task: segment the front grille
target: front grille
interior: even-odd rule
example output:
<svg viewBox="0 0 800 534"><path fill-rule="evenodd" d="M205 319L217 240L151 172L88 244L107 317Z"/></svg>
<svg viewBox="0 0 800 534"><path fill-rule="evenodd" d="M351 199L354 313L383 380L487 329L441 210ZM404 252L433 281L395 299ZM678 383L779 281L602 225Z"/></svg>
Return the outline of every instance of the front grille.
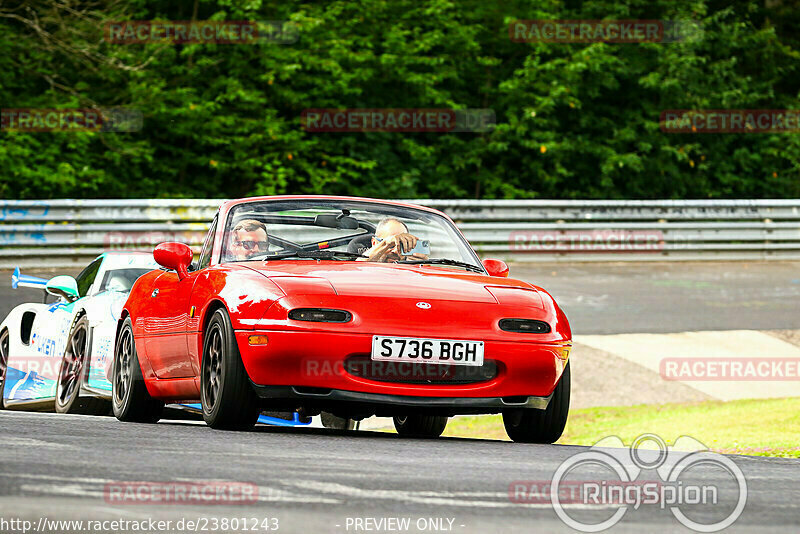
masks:
<svg viewBox="0 0 800 534"><path fill-rule="evenodd" d="M351 375L375 381L414 384L433 384L452 385L478 383L494 379L497 375L497 365L493 360L485 361L482 367L445 364L421 364L412 362L382 361L372 361L368 355L358 355L349 357L345 362L345 370Z"/></svg>

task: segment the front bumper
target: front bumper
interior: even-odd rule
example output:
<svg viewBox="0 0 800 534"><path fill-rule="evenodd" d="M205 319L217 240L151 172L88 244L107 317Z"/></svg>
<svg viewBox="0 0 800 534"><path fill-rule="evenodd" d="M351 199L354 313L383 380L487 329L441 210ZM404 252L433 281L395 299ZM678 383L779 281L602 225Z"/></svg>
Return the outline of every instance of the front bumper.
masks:
<svg viewBox="0 0 800 534"><path fill-rule="evenodd" d="M544 408L547 403L566 365L571 343L546 343L484 340L484 359L497 365L493 378L467 383L414 383L386 380L375 380L349 372L345 362L354 357L369 358L372 344L372 334L283 331L237 331L236 335L244 366L257 392L264 398L300 399L336 402L430 407L434 406L470 409ZM250 346L247 338L253 335L267 335L267 345Z"/></svg>
<svg viewBox="0 0 800 534"><path fill-rule="evenodd" d="M418 397L403 395L392 395L368 393L363 392L289 386L266 386L253 384L254 389L259 397L266 400L276 400L287 405L300 404L306 406L330 408L339 405L348 405L351 409L363 406L379 415L391 415L395 413L404 413L406 408L419 409L436 413L458 414L475 413L496 413L508 409L546 409L553 394L543 397L534 396L514 397L478 397L474 398L456 397Z"/></svg>

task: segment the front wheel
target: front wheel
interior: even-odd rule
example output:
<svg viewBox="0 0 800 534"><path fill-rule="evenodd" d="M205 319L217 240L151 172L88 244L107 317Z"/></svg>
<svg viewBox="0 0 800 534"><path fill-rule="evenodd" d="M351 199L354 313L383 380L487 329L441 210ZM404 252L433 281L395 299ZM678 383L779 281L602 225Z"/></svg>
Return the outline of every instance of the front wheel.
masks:
<svg viewBox="0 0 800 534"><path fill-rule="evenodd" d="M4 330L0 335L0 409L4 409L4 389L7 373L7 369L9 358L9 349L10 339L8 330Z"/></svg>
<svg viewBox="0 0 800 534"><path fill-rule="evenodd" d="M397 416L393 417L394 425L397 433L403 436L434 438L441 436L447 424L448 420L448 416L416 415L408 415L406 416Z"/></svg>
<svg viewBox="0 0 800 534"><path fill-rule="evenodd" d="M216 429L243 430L253 427L257 421L261 409L259 400L252 387L241 359L231 322L226 310L220 309L215 312L210 321L205 336L201 374L201 400L204 419L209 426Z"/></svg>
<svg viewBox="0 0 800 534"><path fill-rule="evenodd" d="M546 410L526 409L508 410L503 413L503 422L508 435L514 442L533 443L553 443L559 439L563 432L568 417L570 398L570 367L568 362L556 387Z"/></svg>
<svg viewBox="0 0 800 534"><path fill-rule="evenodd" d="M58 378L55 405L56 412L63 413L94 415L102 415L109 413L109 407L107 401L93 397L80 397L80 391L85 377L88 373L89 349L89 325L88 318L84 315L75 324L70 334L60 368Z"/></svg>
<svg viewBox="0 0 800 534"><path fill-rule="evenodd" d="M112 405L114 414L120 421L146 423L155 423L161 418L164 408L164 402L151 397L146 387L142 373L132 329L132 323L129 316L124 323L117 340L112 368Z"/></svg>

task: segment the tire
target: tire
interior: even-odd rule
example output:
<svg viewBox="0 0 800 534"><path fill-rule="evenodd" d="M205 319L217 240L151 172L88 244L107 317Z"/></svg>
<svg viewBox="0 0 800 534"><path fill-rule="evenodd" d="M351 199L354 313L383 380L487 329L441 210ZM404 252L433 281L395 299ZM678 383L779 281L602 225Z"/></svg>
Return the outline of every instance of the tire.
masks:
<svg viewBox="0 0 800 534"><path fill-rule="evenodd" d="M229 430L245 430L254 427L261 410L260 402L253 389L242 361L229 316L223 307L214 312L204 336L204 344L201 371L201 400L204 420L211 428Z"/></svg>
<svg viewBox="0 0 800 534"><path fill-rule="evenodd" d="M321 423L326 428L340 430L355 430L357 422L352 419L339 417L327 412L321 412Z"/></svg>
<svg viewBox="0 0 800 534"><path fill-rule="evenodd" d="M0 333L0 410L4 409L4 405L3 394L7 372L7 368L9 357L10 336L7 329Z"/></svg>
<svg viewBox="0 0 800 534"><path fill-rule="evenodd" d="M393 417L394 425L398 434L402 436L407 436L433 438L439 437L443 433L448 421L448 416L414 415L408 415L406 416L397 416Z"/></svg>
<svg viewBox="0 0 800 534"><path fill-rule="evenodd" d="M57 413L81 414L90 415L103 415L110 413L110 405L106 400L94 397L80 397L80 391L82 385L88 376L89 366L89 323L88 318L84 315L73 325L59 371L56 391L55 408Z"/></svg>
<svg viewBox="0 0 800 534"><path fill-rule="evenodd" d="M162 416L164 409L164 402L151 397L147 390L142 373L132 329L132 324L129 316L124 322L116 343L112 371L112 405L114 414L121 422L156 423Z"/></svg>
<svg viewBox="0 0 800 534"><path fill-rule="evenodd" d="M529 443L553 443L561 437L568 417L570 398L570 367L568 362L550 401L545 410L528 409L510 410L503 413L504 424L508 437L516 442Z"/></svg>

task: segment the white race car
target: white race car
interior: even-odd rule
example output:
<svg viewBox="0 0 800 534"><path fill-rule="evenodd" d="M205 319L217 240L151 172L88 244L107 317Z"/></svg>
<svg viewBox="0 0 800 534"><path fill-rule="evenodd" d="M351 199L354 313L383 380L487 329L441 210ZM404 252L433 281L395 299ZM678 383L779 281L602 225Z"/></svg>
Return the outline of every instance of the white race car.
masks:
<svg viewBox="0 0 800 534"><path fill-rule="evenodd" d="M61 413L104 414L109 412L112 386L109 380L118 318L133 284L141 275L159 268L150 253L124 252L107 252L94 259L76 278L61 276L46 280L20 274L17 268L12 276L12 287L30 287L42 289L58 298L58 302L22 304L13 309L0 325L0 408L14 409L55 410Z"/></svg>
<svg viewBox="0 0 800 534"><path fill-rule="evenodd" d="M110 379L119 316L135 281L143 274L160 268L150 253L124 252L107 252L97 257L76 277L58 276L49 280L23 275L16 269L12 276L12 287L39 288L59 298L55 303L28 303L15 307L0 325L0 409L42 410L95 415L110 414L112 385ZM301 426L309 424L310 419L293 413L260 415L259 422L279 426ZM171 405L173 416L182 417L175 410L192 414L202 414L199 404Z"/></svg>

